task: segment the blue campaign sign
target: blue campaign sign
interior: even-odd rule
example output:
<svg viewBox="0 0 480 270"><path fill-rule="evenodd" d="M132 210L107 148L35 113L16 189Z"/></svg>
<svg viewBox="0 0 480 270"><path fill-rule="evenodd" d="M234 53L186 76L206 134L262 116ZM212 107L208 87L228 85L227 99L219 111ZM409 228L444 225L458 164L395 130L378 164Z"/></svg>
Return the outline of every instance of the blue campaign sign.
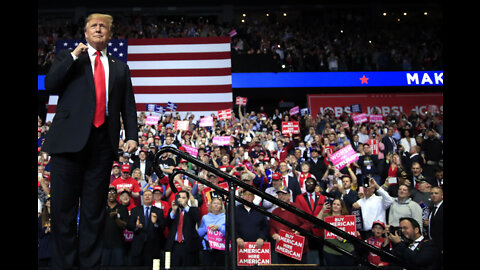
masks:
<svg viewBox="0 0 480 270"><path fill-rule="evenodd" d="M268 73L232 73L232 88L268 88L291 87L374 87L381 86L385 87L390 86L443 86L443 71L390 71L388 72L290 72ZM44 83L44 79L45 75L38 75L38 90L45 90Z"/></svg>
<svg viewBox="0 0 480 270"><path fill-rule="evenodd" d="M384 86L443 86L443 71L393 71L391 72L294 72L272 73L232 73L232 88L265 88L288 87L361 87Z"/></svg>

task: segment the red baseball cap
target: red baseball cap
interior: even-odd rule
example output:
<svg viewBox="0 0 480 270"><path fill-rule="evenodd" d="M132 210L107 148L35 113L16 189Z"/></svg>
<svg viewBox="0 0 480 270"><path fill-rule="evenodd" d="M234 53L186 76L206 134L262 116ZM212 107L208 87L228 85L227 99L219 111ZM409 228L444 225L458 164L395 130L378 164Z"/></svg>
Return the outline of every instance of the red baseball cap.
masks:
<svg viewBox="0 0 480 270"><path fill-rule="evenodd" d="M130 172L130 165L128 164L123 164L121 167L121 172Z"/></svg>

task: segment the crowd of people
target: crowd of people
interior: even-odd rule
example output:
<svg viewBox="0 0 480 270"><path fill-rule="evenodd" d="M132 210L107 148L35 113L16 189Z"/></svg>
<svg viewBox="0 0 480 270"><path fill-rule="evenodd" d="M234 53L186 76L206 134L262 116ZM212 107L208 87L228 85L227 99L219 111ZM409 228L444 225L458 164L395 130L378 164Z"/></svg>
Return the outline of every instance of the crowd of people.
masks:
<svg viewBox="0 0 480 270"><path fill-rule="evenodd" d="M254 72L255 65L236 65L236 60L255 55L266 56L274 62L273 69L264 71L302 72L325 71L374 71L397 70L441 70L443 66L441 20L438 15L423 15L423 9L407 16L376 13L357 9L322 9L309 12L289 13L287 17L259 15L255 17L249 13L241 20L236 16L227 22L223 22L215 16L202 16L194 17L180 16L128 15L116 16L113 38L154 38L232 36L232 72ZM46 74L55 56L55 46L57 41L63 39L83 39L83 18L77 21L67 20L56 21L52 18L39 17L38 32L38 74Z"/></svg>
<svg viewBox="0 0 480 270"><path fill-rule="evenodd" d="M173 180L179 192L174 193L168 184L168 176L178 167L227 190L228 182L215 174L166 152L158 158L159 176L153 168L153 157L161 147L170 146L185 151L191 147L198 150L197 158L205 163L221 170L320 219L330 216L354 215L358 217L356 236L360 239L395 254L416 267L438 266L438 258L443 250L443 125L442 114L388 114L380 122L354 124L351 115L345 112L337 118L331 110L313 117L308 114L289 115L289 111L276 110L270 116L260 108L257 112L245 113L239 108L238 113L233 113L231 119L221 120L214 115L213 127L201 127L191 114L184 119L172 113L163 114L157 125L145 125L147 113L138 113L139 149L131 155L124 151L124 131L120 131L119 160L112 164L110 189L106 196L107 214L105 221L103 265L151 265L154 258L164 258L166 253L171 254L173 266L216 266L225 264L224 252L208 241L213 233L225 234L225 199L221 194L185 175L177 174ZM240 248L253 241L259 249L266 242L272 243L272 263L315 263L321 265L354 265L358 263L327 245L307 237L301 262L273 251L281 229L292 232L291 228L266 217L250 207L236 202L236 234L234 238ZM43 123L39 118L38 129L38 210L39 265L49 265L49 236L50 230L49 207L50 195L49 154L41 150L43 141L48 132L50 123ZM325 235L324 230L249 191L238 188L237 195L321 237ZM324 240L364 258L377 265L389 265L389 260L373 253L365 254L342 237ZM349 145L359 154L358 160L339 170L330 162L329 155ZM301 126L298 134L282 133L282 121L297 120ZM217 145L212 142L214 136L230 136L229 145ZM189 120L188 130L174 130L176 120ZM429 248L430 253L421 253L423 260L415 260L415 252ZM403 251L411 248L412 254Z"/></svg>

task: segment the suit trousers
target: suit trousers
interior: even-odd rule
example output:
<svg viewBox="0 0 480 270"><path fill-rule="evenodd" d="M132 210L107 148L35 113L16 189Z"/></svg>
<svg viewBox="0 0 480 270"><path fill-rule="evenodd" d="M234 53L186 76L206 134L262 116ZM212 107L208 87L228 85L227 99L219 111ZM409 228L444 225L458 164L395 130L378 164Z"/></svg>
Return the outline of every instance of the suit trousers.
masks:
<svg viewBox="0 0 480 270"><path fill-rule="evenodd" d="M102 248L102 238L103 226L106 208L107 194L112 163L114 159L114 154L110 140L107 121L97 129L93 125L86 146L80 151L75 153L67 153L53 154L51 161L51 205L52 227L52 269L71 269L78 264L80 269L99 269L101 260ZM80 207L80 214L79 224L77 229L77 212Z"/></svg>

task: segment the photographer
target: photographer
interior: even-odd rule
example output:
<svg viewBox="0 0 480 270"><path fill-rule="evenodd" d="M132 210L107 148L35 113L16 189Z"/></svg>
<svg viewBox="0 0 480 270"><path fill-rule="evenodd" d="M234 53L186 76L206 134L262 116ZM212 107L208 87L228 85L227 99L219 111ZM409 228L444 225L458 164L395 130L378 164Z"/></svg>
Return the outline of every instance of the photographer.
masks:
<svg viewBox="0 0 480 270"><path fill-rule="evenodd" d="M382 249L392 253L406 263L407 269L423 270L436 269L440 269L439 260L440 252L433 242L433 241L427 239L421 234L420 225L414 218L405 217L400 219L400 227L389 226L387 232L386 230L387 237L382 246ZM393 247L390 251L389 244L390 242ZM382 258L382 260L388 261L388 258Z"/></svg>

